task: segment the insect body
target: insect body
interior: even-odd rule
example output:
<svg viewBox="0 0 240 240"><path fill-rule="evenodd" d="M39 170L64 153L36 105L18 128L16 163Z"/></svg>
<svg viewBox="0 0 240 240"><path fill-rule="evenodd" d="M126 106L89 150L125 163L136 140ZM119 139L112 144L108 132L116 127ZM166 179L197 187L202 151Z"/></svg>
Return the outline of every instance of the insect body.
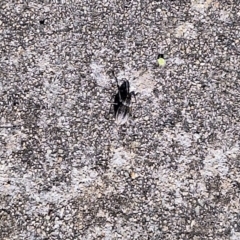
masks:
<svg viewBox="0 0 240 240"><path fill-rule="evenodd" d="M114 104L113 102L114 108L114 114L116 121L116 122L118 125L122 125L127 122L128 119L131 111L131 105L132 97L133 95L136 101L136 95L134 91L130 92L130 85L128 80L125 80L119 87L118 81L114 74L113 72L113 74L117 83L118 91L114 98Z"/></svg>

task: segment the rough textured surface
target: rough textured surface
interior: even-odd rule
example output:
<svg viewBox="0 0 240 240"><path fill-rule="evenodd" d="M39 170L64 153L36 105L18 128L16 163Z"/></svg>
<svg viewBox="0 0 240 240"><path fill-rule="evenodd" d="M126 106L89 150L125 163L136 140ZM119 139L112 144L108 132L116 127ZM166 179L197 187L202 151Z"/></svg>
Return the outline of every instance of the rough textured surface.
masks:
<svg viewBox="0 0 240 240"><path fill-rule="evenodd" d="M0 239L6 240L81 239L149 239L153 240L166 239L201 239L235 240L240 239L240 151L239 147L240 117L240 65L240 12L239 1L234 0L138 1L80 1L74 4L67 0L62 2L34 1L2 2L0 9L0 113L0 182ZM114 80L109 73L114 70L119 79L128 78L132 89L139 93L137 103L133 105L133 116L125 126L117 127L112 116L108 116L111 98L117 89ZM164 53L166 57L166 67L157 66L157 53Z"/></svg>

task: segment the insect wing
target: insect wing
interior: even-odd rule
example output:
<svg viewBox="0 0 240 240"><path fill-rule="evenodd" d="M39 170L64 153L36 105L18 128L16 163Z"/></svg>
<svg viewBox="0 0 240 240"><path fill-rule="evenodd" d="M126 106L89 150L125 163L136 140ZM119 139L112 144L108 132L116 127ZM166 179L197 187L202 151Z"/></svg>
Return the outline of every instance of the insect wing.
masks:
<svg viewBox="0 0 240 240"><path fill-rule="evenodd" d="M119 98L119 94L117 94L115 95L114 104L114 112L115 118L117 113L119 107L121 104L119 100L121 100Z"/></svg>
<svg viewBox="0 0 240 240"><path fill-rule="evenodd" d="M122 101L123 105L130 107L131 103L131 96L129 93L128 95L124 101L123 102Z"/></svg>
<svg viewBox="0 0 240 240"><path fill-rule="evenodd" d="M120 100L121 101L123 101L121 102L125 101L129 94L129 90L130 86L129 81L126 80L126 82L125 80L119 88Z"/></svg>
<svg viewBox="0 0 240 240"><path fill-rule="evenodd" d="M116 113L116 122L118 125L122 125L127 122L127 121L129 117L129 109L130 109L129 107L122 104L118 107L118 109Z"/></svg>

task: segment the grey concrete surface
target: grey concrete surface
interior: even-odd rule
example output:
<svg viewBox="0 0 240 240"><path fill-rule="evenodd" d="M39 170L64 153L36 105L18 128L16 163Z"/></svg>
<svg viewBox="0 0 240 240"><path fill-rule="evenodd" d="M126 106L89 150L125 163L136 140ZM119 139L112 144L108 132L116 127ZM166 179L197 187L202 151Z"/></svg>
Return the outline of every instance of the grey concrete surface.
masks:
<svg viewBox="0 0 240 240"><path fill-rule="evenodd" d="M1 1L0 6L0 187L0 240L105 239L136 239L143 240L176 239L180 240L225 239L240 240L240 152L239 148L240 114L240 70L240 12L239 1L202 0L162 1L141 0L105 1ZM116 84L110 73L113 69L119 80L128 79L132 90L139 93L137 100L132 106L132 115L127 124L122 126L116 125L112 114L108 114L112 95L116 94ZM165 53L166 64L163 68L156 64L158 53Z"/></svg>

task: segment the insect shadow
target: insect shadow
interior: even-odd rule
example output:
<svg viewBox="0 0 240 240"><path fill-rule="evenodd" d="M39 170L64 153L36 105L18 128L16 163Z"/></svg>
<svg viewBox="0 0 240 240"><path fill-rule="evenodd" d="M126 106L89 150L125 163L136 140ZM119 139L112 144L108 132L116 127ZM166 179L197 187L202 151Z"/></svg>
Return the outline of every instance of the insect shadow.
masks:
<svg viewBox="0 0 240 240"><path fill-rule="evenodd" d="M132 109L131 104L132 106L132 97L134 97L136 103L136 98L137 94L133 91L130 92L130 84L128 80L124 80L124 82L120 85L119 86L118 80L115 75L113 71L112 72L113 76L115 79L117 84L118 90L117 94L114 95L111 100L115 99L114 100L113 104L112 102L110 107L109 114L110 114L112 109L112 105L113 105L114 115L116 122L118 125L122 125L126 123L128 121L130 114L131 116Z"/></svg>

